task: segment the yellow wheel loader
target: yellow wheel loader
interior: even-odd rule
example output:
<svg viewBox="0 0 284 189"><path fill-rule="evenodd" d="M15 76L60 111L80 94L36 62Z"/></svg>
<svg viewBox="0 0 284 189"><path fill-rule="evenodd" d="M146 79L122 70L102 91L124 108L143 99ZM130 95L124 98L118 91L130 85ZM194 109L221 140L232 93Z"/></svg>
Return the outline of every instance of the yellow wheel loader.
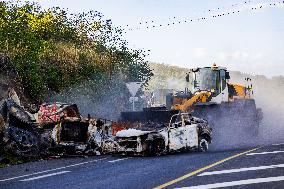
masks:
<svg viewBox="0 0 284 189"><path fill-rule="evenodd" d="M167 109L178 110L184 112L191 112L194 116L205 119L212 125L215 135L216 136L225 134L229 137L234 137L234 135L243 136L257 136L260 122L262 118L262 113L261 109L256 108L255 100L253 98L253 92L250 78L245 78L246 86L229 83L230 75L226 68L216 66L215 63L212 67L208 67L192 69L190 71L186 76L187 86L184 91L168 94L166 98L166 103Z"/></svg>

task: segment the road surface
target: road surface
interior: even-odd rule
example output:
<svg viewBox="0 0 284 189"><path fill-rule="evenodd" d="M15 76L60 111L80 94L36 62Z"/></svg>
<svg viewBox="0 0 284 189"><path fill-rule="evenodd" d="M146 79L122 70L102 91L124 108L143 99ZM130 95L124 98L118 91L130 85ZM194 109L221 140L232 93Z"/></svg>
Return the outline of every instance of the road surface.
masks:
<svg viewBox="0 0 284 189"><path fill-rule="evenodd" d="M64 189L75 189L84 188L88 189L101 188L137 189L144 188L186 188L190 189L225 188L240 188L244 189L249 188L284 188L284 144L271 145L231 151L225 151L202 153L191 152L181 153L158 157L132 157L110 156L99 156L83 158L74 158L47 160L12 166L0 169L0 189L29 189L33 188L40 189L47 189L51 188Z"/></svg>

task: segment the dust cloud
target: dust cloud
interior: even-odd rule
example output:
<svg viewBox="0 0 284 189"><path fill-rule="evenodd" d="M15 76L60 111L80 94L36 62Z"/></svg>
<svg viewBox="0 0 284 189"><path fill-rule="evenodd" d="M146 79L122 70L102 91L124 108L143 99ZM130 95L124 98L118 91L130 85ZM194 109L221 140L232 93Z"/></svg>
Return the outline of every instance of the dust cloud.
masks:
<svg viewBox="0 0 284 189"><path fill-rule="evenodd" d="M255 97L257 105L262 108L263 114L263 119L260 126L260 136L262 140L259 142L268 143L275 143L284 141L284 97L283 92L284 94L284 77L277 77L270 79L266 79L263 77L255 77L255 87L256 91Z"/></svg>
<svg viewBox="0 0 284 189"><path fill-rule="evenodd" d="M237 120L233 121L228 119L227 125L230 125L231 132L218 136L212 144L213 150L217 150L234 149L250 147L267 145L277 143L283 143L284 141L284 77L280 76L271 78L266 78L265 76L259 75L254 76L237 72L231 72L231 83L236 83L244 85L248 85L244 78L248 77L252 79L253 91L254 92L253 97L256 103L256 107L261 109L263 117L259 125L258 134L254 136L249 135L246 131L237 129L236 128L240 126ZM240 117L236 119L244 119ZM244 125L240 125L243 127L246 127Z"/></svg>
<svg viewBox="0 0 284 189"><path fill-rule="evenodd" d="M119 76L115 76L113 80L107 82L105 85L101 86L99 90L94 89L94 85L96 84L97 80L90 80L81 84L81 85L69 89L59 94L55 94L50 97L47 101L52 102L58 101L73 104L71 103L76 103L79 109L80 113L84 116L91 115L91 117L100 118L110 120L116 120L120 117L120 112L128 109L130 105L128 100L130 95L123 80Z"/></svg>

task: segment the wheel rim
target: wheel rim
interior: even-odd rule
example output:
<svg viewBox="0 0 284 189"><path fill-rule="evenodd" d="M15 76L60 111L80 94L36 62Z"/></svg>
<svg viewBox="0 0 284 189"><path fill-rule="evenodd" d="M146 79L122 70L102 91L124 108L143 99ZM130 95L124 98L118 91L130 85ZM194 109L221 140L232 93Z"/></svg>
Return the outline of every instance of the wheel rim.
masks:
<svg viewBox="0 0 284 189"><path fill-rule="evenodd" d="M208 143L205 139L201 139L200 144L200 149L202 152L206 152L208 149Z"/></svg>

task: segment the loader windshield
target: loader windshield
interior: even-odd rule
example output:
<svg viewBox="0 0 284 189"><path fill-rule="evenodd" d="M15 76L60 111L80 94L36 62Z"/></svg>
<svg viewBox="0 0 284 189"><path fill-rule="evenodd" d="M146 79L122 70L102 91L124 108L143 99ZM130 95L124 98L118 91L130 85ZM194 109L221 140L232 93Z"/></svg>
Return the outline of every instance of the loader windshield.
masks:
<svg viewBox="0 0 284 189"><path fill-rule="evenodd" d="M192 87L192 88L194 92L200 90L204 90L211 91L213 88L216 92L218 90L217 85L218 76L218 72L217 70L213 70L210 68L202 68L192 74L192 76L195 78L192 78L193 82L191 82L193 86Z"/></svg>

